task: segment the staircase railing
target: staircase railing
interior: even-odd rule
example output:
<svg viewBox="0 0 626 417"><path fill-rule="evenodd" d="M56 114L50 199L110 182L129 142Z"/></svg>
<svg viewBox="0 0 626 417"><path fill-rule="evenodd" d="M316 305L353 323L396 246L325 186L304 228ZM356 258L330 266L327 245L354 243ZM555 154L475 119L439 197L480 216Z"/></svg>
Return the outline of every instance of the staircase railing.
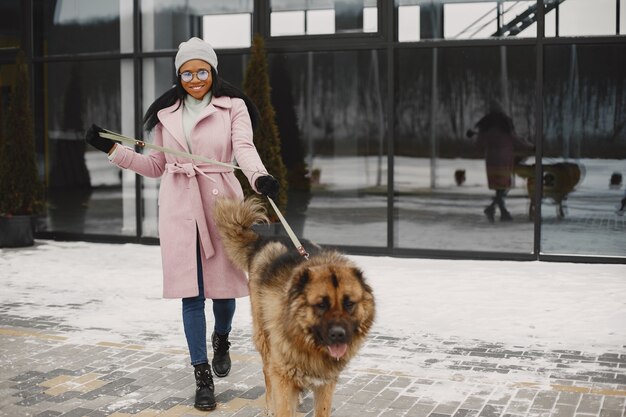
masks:
<svg viewBox="0 0 626 417"><path fill-rule="evenodd" d="M497 31L490 36L515 36L530 26L537 21L537 6L536 3L528 7L528 9L516 16L510 21L501 26L498 31ZM566 0L544 0L544 15L553 10L560 4Z"/></svg>
<svg viewBox="0 0 626 417"><path fill-rule="evenodd" d="M537 21L537 4L533 3L525 10L514 17L514 18L500 26L497 31L490 35L492 37L513 36L517 35ZM466 37L473 38L477 34L490 25L522 2L523 1L511 2L506 9L501 12L498 10L501 5L497 5L482 15L455 36L453 38L458 38L470 32ZM559 4L563 3L566 0L544 0L544 15L557 8ZM491 19L487 18L493 15L495 11L496 17Z"/></svg>

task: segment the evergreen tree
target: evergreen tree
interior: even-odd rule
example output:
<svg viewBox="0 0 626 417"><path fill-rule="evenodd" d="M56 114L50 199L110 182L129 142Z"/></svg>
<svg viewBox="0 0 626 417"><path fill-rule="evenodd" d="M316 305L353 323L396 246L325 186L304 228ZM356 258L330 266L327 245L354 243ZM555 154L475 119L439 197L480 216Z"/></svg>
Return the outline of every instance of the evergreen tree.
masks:
<svg viewBox="0 0 626 417"><path fill-rule="evenodd" d="M36 161L32 114L29 101L29 75L24 53L20 50L16 62L16 77L11 90L8 110L5 116L4 132L0 154L0 215L4 216L37 214L43 207L43 186L38 176Z"/></svg>
<svg viewBox="0 0 626 417"><path fill-rule="evenodd" d="M270 89L267 58L263 39L260 35L255 34L251 48L251 56L247 66L243 84L244 92L258 107L260 118L259 122L254 131L254 142L262 161L269 173L279 181L280 191L276 204L283 213L287 202L287 190L286 169L281 157L281 143L275 119L276 115L270 99ZM278 219L268 201L266 201L267 212L273 222ZM245 195L251 195L252 191L246 181L241 181L244 186Z"/></svg>

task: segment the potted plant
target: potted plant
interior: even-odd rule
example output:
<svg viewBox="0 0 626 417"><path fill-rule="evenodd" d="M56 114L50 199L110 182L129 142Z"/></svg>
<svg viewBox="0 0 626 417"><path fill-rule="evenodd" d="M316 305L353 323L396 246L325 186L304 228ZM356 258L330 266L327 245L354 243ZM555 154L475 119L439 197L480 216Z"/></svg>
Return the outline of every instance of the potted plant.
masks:
<svg viewBox="0 0 626 417"><path fill-rule="evenodd" d="M15 68L15 76L9 97L8 109L4 115L3 129L0 129L0 247L15 247L30 246L34 245L33 230L33 216L38 214L44 208L43 186L38 175L36 160L33 127L33 118L29 101L29 84L28 66L23 52L18 52Z"/></svg>

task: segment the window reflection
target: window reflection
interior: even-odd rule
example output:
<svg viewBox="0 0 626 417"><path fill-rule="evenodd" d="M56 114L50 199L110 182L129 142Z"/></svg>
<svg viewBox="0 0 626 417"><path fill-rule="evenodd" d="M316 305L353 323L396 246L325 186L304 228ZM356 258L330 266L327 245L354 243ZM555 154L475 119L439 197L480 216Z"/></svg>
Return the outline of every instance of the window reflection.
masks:
<svg viewBox="0 0 626 417"><path fill-rule="evenodd" d="M47 90L39 92L45 101L48 114L45 136L47 153L45 159L48 205L46 229L50 231L105 234L135 234L135 221L125 222L124 206L128 205L134 217L134 193L123 193L122 183L130 182L130 188L134 190L134 176L124 176L120 170L110 164L103 153L85 144L84 135L85 129L93 123L114 131L122 131L124 124L122 115L121 68L122 63L115 61L87 61L68 63L49 63L37 70L42 74Z"/></svg>
<svg viewBox="0 0 626 417"><path fill-rule="evenodd" d="M525 180L513 175L510 166L504 175L511 178L506 190L506 206L514 221L501 220L499 212L492 224L484 211L496 194L489 181L485 149L474 137L468 138L465 130L474 129L479 120L493 109L503 111L511 117L517 135L527 140L534 139L534 47L474 47L470 48L420 49L405 49L398 52L397 66L398 94L396 104L397 114L394 181L397 217L394 227L397 248L409 248L531 253L533 249L533 224L528 215L529 201ZM526 163L533 163L533 158L526 151Z"/></svg>
<svg viewBox="0 0 626 417"><path fill-rule="evenodd" d="M626 66L626 45L566 45L546 47L545 55L544 104L544 143L543 174L544 196L541 210L542 218L541 249L544 254L595 254L622 256L626 253L626 224L617 212L625 191L623 182L618 177L626 175L626 135L622 127L626 121L626 96L625 92L626 76L623 70Z"/></svg>
<svg viewBox="0 0 626 417"><path fill-rule="evenodd" d="M536 37L537 33L537 23L535 15L536 5L536 1L519 1L504 3L502 6L502 22L500 32L502 36L529 37Z"/></svg>
<svg viewBox="0 0 626 417"><path fill-rule="evenodd" d="M601 0L592 2L577 0L567 0L562 2L554 1L547 1L545 7L545 37L566 36L575 36L608 35L616 34L616 1L612 0ZM621 4L625 4L624 0L619 0Z"/></svg>
<svg viewBox="0 0 626 417"><path fill-rule="evenodd" d="M232 1L170 0L141 0L142 32L142 47L144 51L149 51L165 49L176 49L180 43L194 36L206 39L215 48L237 48L250 46L251 32L251 17L253 10L253 0Z"/></svg>
<svg viewBox="0 0 626 417"><path fill-rule="evenodd" d="M148 108L154 101L158 97L173 85L175 75L173 58L156 58L154 59L144 59L142 63L142 97L143 109L142 114L145 114ZM143 236L152 237L158 237L158 193L160 182L160 178L155 178L141 177L142 195L142 232ZM144 137L148 142L152 142L152 137L146 132L144 132Z"/></svg>
<svg viewBox="0 0 626 417"><path fill-rule="evenodd" d="M376 32L378 28L378 13L376 0L271 0L271 7L270 21L271 29L271 36L308 35L343 33L357 33Z"/></svg>
<svg viewBox="0 0 626 417"><path fill-rule="evenodd" d="M491 36L498 31L498 4L494 2L457 3L444 4L443 13L444 19L443 23L444 29L444 37L447 39L462 39L483 38Z"/></svg>
<svg viewBox="0 0 626 417"><path fill-rule="evenodd" d="M453 3L444 5L444 38L449 39L472 39L499 36L532 37L537 35L536 1L506 1L504 2L487 2Z"/></svg>
<svg viewBox="0 0 626 417"><path fill-rule="evenodd" d="M313 10L306 13L307 34L329 34L335 32L335 15L334 10L325 9L327 10Z"/></svg>
<svg viewBox="0 0 626 417"><path fill-rule="evenodd" d="M298 235L323 244L354 245L358 241L360 245L386 247L387 202L386 153L384 119L385 109L384 81L386 77L383 71L385 60L376 50L358 52L270 54L269 58L273 105L276 111L276 121L281 137L281 148L288 171L289 186L286 216L291 226ZM143 67L144 87L144 111L159 93L172 84L171 58L144 59ZM144 211L143 229L146 236L156 236L158 180L143 179ZM240 86L247 57L240 55L221 55L220 60L221 73L228 74L227 81Z"/></svg>
<svg viewBox="0 0 626 417"><path fill-rule="evenodd" d="M417 5L410 5L406 6L398 6L398 42L405 42L416 41L420 40L420 35L421 31L420 26L420 7Z"/></svg>
<svg viewBox="0 0 626 417"><path fill-rule="evenodd" d="M38 55L68 54L72 53L132 51L132 2L89 0L58 0L54 1L40 0L34 0L33 8L37 21L43 23L34 26L35 36L37 40L34 44Z"/></svg>
<svg viewBox="0 0 626 417"><path fill-rule="evenodd" d="M527 37L536 37L536 2L531 0L519 1L508 0L502 1L475 1L442 0L425 2L417 0L403 0L398 7L398 41L416 41L422 39L440 38L451 39L475 39L504 36Z"/></svg>
<svg viewBox="0 0 626 417"><path fill-rule="evenodd" d="M299 225L305 237L323 244L351 245L386 247L387 211L387 177L385 120L385 58L379 51L374 50L271 55L270 76L272 84L272 100L277 111L277 121L281 135L282 146L289 155L302 154L310 177L312 195L306 199L291 189L289 195L292 202L305 202L303 207L287 207L287 217L290 222L295 214L295 224L303 220L296 214L306 213L304 224ZM292 172L299 169L297 160L285 163ZM299 185L292 181L289 188ZM302 186L294 189L302 191Z"/></svg>
<svg viewBox="0 0 626 417"><path fill-rule="evenodd" d="M277 36L300 35L305 34L305 12L301 11L283 11L281 12L272 12L271 17L272 36Z"/></svg>
<svg viewBox="0 0 626 417"><path fill-rule="evenodd" d="M0 2L0 43L1 47L15 47L20 46L21 32L21 28L20 24L21 20L21 0L9 0Z"/></svg>
<svg viewBox="0 0 626 417"><path fill-rule="evenodd" d="M250 13L232 13L230 14L207 15L203 16L203 34L202 38L210 41L214 48L241 48L250 47L252 38L251 34L252 26Z"/></svg>
<svg viewBox="0 0 626 417"><path fill-rule="evenodd" d="M308 179L303 183L290 179L290 203L285 214L297 235L326 244L387 248L388 213L387 166L388 126L394 127L393 241L388 249L442 250L525 254L533 252L536 237L542 254L625 256L624 211L619 208L626 194L626 175L624 45L617 38L597 44L575 45L576 39L543 42L543 126L535 126L537 52L533 42L503 42L497 38L537 36L535 0L396 0L399 41L494 38L493 42L464 42L462 49L449 42L414 45L383 43L382 51L367 49L362 37L353 38L338 50L315 41L316 52L306 52L309 42L291 46L301 52L269 54L272 94L284 155L292 156L289 174L299 173ZM140 0L141 27L133 28L133 2L113 1L33 0L34 89L39 158L48 186L47 231L135 236L137 207L141 209L142 236L157 237L157 210L158 180L141 178L142 204L135 205L135 174L112 167L101 153L83 144L84 129L92 122L135 137L135 83L140 79L143 110L173 82L173 50L192 35L206 38L218 49L249 47L254 1L212 2L197 0ZM377 32L379 3L372 0L272 0L269 19L272 36ZM465 135L490 111L498 108L511 118L516 133L527 141L542 136L543 160L535 161L534 155L516 154L504 200L513 221L502 221L500 212L494 211L493 224L485 211L497 193L490 187L486 149ZM544 0L546 37L602 36L625 32L626 0ZM12 59L12 47L18 46L21 35L12 22L22 3L9 0L0 5L0 39L5 45L4 64ZM248 56L233 52L220 54L220 67L234 85L242 84ZM141 30L143 50L133 51L133 36ZM394 99L393 121L387 120L387 99ZM387 63L394 68L393 86L388 85ZM120 58L119 53L137 52L133 59ZM393 62L386 63L386 51L394 51ZM543 197L535 201L536 189L541 188ZM535 162L541 162L542 175L538 175Z"/></svg>
<svg viewBox="0 0 626 417"><path fill-rule="evenodd" d="M537 33L537 2L533 0L519 1L515 0L491 1L470 0L466 1L452 0L439 0L426 2L418 0L402 0L398 6L398 30L397 35L400 42L415 41L427 39L475 39L495 37L535 37ZM617 12L615 0L600 0L596 1L578 0L544 0L545 28L545 36L569 36L614 35L618 30L616 26ZM619 26L623 27L625 0L620 0L620 10Z"/></svg>

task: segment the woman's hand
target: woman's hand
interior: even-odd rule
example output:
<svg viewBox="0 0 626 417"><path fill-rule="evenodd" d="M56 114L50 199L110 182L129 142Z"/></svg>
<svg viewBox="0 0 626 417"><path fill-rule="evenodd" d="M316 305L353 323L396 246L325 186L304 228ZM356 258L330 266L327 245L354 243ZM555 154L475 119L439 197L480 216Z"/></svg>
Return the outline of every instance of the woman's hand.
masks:
<svg viewBox="0 0 626 417"><path fill-rule="evenodd" d="M85 137L85 141L95 148L105 153L109 154L113 148L117 144L114 141L100 136L99 133L105 131L97 125L93 124L86 132Z"/></svg>
<svg viewBox="0 0 626 417"><path fill-rule="evenodd" d="M269 175L259 177L255 182L255 185L258 191L262 194L266 196L271 198L272 200L276 200L278 196L280 186L278 181L270 175Z"/></svg>

